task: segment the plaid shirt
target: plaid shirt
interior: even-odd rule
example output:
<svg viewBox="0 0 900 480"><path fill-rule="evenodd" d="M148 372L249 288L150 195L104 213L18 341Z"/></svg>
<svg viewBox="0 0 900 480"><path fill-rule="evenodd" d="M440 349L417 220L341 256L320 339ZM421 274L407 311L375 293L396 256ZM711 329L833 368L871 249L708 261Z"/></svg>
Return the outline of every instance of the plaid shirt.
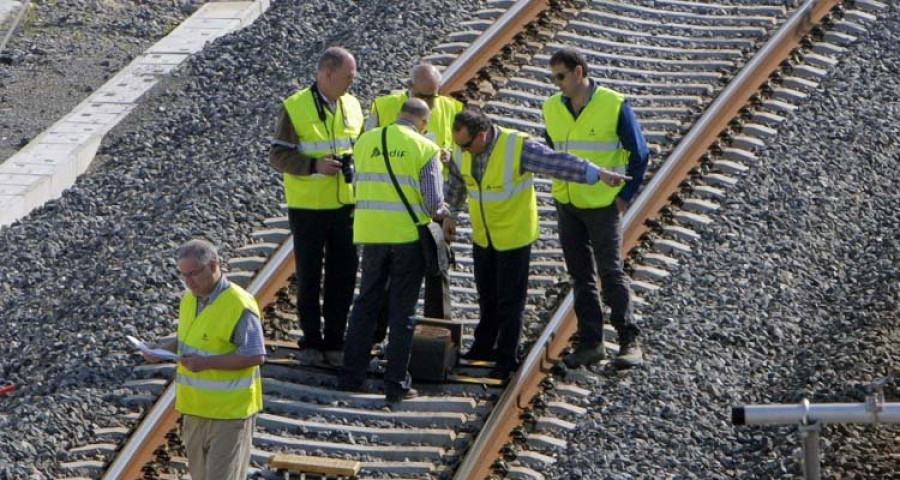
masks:
<svg viewBox="0 0 900 480"><path fill-rule="evenodd" d="M591 184L595 183L599 176L599 168L587 161L571 154L562 152L558 152L543 144L529 138L524 141L520 163L521 173L528 172L548 175L553 178L573 182ZM454 161L449 164L449 176L445 189L445 196L454 216L462 209L466 199L467 190L458 165ZM472 174L477 181L481 181L488 160L495 146L500 133L498 128L493 126L491 138L485 151L475 156Z"/></svg>

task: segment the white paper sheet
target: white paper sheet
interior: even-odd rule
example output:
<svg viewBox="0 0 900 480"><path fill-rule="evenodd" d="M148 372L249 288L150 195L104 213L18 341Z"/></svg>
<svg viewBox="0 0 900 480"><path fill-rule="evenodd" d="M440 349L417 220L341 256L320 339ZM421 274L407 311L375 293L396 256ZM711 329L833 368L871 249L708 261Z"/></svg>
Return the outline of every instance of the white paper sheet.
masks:
<svg viewBox="0 0 900 480"><path fill-rule="evenodd" d="M130 343L131 343L142 352L155 356L162 359L171 360L177 360L178 356L173 352L163 349L152 349L144 342L132 336L126 336Z"/></svg>

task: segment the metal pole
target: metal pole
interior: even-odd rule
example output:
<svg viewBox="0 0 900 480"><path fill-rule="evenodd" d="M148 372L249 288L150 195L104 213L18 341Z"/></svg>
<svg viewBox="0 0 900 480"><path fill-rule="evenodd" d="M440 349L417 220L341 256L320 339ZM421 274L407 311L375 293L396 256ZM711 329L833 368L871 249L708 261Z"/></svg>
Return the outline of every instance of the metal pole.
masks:
<svg viewBox="0 0 900 480"><path fill-rule="evenodd" d="M803 447L803 471L805 480L820 480L821 474L819 439L823 422L836 423L891 424L900 423L900 403L884 403L883 386L893 378L893 374L883 379L873 382L869 388L869 394L863 403L810 404L809 400L804 398L799 404L749 405L732 407L732 424L737 425L762 425L799 424L798 430Z"/></svg>
<svg viewBox="0 0 900 480"><path fill-rule="evenodd" d="M822 428L821 424L817 422L799 426L799 432L801 440L803 444L803 467L805 480L820 480L821 476L820 464L819 439Z"/></svg>
<svg viewBox="0 0 900 480"><path fill-rule="evenodd" d="M878 423L889 424L900 423L900 403L881 403L876 400L862 403L847 403L813 404L809 405L808 418L810 422L868 424L874 424ZM801 423L803 417L804 409L802 405L794 404L773 404L771 405L747 405L732 407L732 421L734 425L789 425Z"/></svg>

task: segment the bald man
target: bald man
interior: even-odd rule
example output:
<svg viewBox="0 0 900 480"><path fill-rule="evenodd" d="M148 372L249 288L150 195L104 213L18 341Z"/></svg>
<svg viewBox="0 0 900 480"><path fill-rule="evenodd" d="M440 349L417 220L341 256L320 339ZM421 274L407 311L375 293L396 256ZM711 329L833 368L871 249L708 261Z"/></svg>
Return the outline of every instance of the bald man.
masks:
<svg viewBox="0 0 900 480"><path fill-rule="evenodd" d="M358 261L357 252L352 240L352 229L354 202L351 174L341 168L351 157L353 145L362 131L364 116L358 100L347 92L356 75L356 62L352 54L341 47L330 47L320 56L314 84L296 92L282 102L282 110L270 151L270 163L284 175L284 187L293 239L296 268L298 317L304 336L299 342L301 363L316 364L326 361L334 366L340 365L347 319L353 297Z"/></svg>
<svg viewBox="0 0 900 480"><path fill-rule="evenodd" d="M442 79L441 73L433 64L421 63L412 68L408 82L408 90L395 92L375 99L364 129L368 130L389 125L396 121L402 105L410 98L417 98L423 100L431 110L425 136L436 143L442 150L442 162L449 162L449 153L454 147L451 129L455 115L464 108L464 104L454 98L438 94ZM445 271L441 275L427 275L425 279L424 306L424 316L431 318L451 318L451 305L449 272ZM383 340L386 332L386 318L379 319L379 326L376 330L376 342ZM442 169L442 174L447 175L446 164Z"/></svg>
<svg viewBox="0 0 900 480"><path fill-rule="evenodd" d="M421 63L412 68L408 82L408 90L395 92L375 99L369 116L365 125L365 130L387 126L395 121L402 105L408 98L420 98L432 109L425 135L443 149L450 150L454 148L451 129L454 116L464 108L463 103L451 97L438 94L442 79L441 73L434 65L427 63Z"/></svg>
<svg viewBox="0 0 900 480"><path fill-rule="evenodd" d="M356 391L363 389L370 358L376 319L386 304L390 330L386 353L387 365L384 377L385 396L388 403L396 403L415 396L408 369L415 323L414 313L425 270L424 254L419 239L418 225L425 225L444 214L439 146L422 135L428 122L429 108L422 99L411 98L402 104L396 123L364 133L354 147L356 162L357 208L354 219L354 242L363 247L359 294L354 304L349 324L339 382L342 389Z"/></svg>

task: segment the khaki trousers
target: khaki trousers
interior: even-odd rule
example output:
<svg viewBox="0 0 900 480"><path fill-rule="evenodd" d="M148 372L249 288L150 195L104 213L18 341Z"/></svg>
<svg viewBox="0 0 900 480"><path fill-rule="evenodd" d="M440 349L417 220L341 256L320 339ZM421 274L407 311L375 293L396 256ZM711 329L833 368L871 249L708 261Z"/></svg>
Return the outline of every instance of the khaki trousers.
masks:
<svg viewBox="0 0 900 480"><path fill-rule="evenodd" d="M188 468L193 480L244 480L247 474L256 415L244 419L226 420L208 419L185 414L183 417L182 436L188 456Z"/></svg>

